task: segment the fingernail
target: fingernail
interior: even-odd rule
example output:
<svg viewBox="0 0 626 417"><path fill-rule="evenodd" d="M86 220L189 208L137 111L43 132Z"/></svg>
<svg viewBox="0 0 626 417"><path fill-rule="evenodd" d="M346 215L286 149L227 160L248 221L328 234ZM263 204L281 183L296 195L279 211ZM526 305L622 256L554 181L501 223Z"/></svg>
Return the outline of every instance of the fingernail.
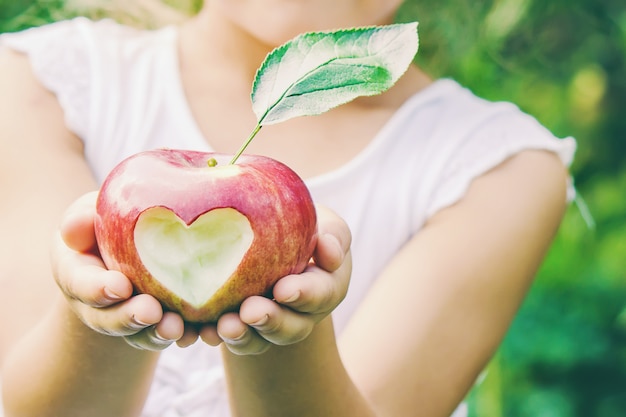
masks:
<svg viewBox="0 0 626 417"><path fill-rule="evenodd" d="M224 341L224 342L233 344L241 341L244 340L247 334L247 330L246 330L243 332L238 336L234 338L228 338L221 336Z"/></svg>
<svg viewBox="0 0 626 417"><path fill-rule="evenodd" d="M257 327L262 326L268 323L269 319L269 315L266 314L259 320L253 323L250 323L251 326Z"/></svg>
<svg viewBox="0 0 626 417"><path fill-rule="evenodd" d="M155 338L159 340L159 341L166 342L172 342L172 340L166 338L161 335L160 334L156 328L155 327L154 332Z"/></svg>
<svg viewBox="0 0 626 417"><path fill-rule="evenodd" d="M103 291L105 295L106 298L113 301L117 301L123 299L121 298L124 298L117 294L107 287L104 287Z"/></svg>
<svg viewBox="0 0 626 417"><path fill-rule="evenodd" d="M298 291L291 296L287 298L282 302L285 303L291 303L297 301L300 297L302 292Z"/></svg>
<svg viewBox="0 0 626 417"><path fill-rule="evenodd" d="M138 319L133 315L131 318L130 327L134 328L135 329L142 329L151 325L152 324L142 322L142 321Z"/></svg>

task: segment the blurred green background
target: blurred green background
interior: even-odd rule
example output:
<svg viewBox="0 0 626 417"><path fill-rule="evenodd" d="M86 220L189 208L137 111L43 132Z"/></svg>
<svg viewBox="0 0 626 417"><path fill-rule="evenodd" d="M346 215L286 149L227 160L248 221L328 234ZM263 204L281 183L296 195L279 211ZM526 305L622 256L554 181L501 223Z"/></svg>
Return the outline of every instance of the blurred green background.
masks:
<svg viewBox="0 0 626 417"><path fill-rule="evenodd" d="M399 16L400 21L419 20L422 44L417 61L434 76L454 77L480 95L490 99L513 101L561 137L575 136L580 146L572 169L577 189L584 202L570 208L554 244L527 299L485 376L469 395L471 416L483 417L624 417L626 411L626 197L626 0L492 0L438 2L407 0ZM0 0L0 32L13 31L70 16L62 0ZM585 217L586 205L593 218L593 224ZM195 5L198 1L188 0L173 3Z"/></svg>

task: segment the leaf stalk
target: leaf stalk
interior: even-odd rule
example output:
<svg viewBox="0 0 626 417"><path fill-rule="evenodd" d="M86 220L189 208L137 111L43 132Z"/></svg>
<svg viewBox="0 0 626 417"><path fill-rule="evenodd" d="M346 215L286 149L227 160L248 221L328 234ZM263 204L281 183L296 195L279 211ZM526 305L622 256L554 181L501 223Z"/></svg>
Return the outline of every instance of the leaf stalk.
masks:
<svg viewBox="0 0 626 417"><path fill-rule="evenodd" d="M247 139L240 148L234 156L229 163L231 165L235 164L238 159L252 141L261 128L263 126L259 123L258 123Z"/></svg>

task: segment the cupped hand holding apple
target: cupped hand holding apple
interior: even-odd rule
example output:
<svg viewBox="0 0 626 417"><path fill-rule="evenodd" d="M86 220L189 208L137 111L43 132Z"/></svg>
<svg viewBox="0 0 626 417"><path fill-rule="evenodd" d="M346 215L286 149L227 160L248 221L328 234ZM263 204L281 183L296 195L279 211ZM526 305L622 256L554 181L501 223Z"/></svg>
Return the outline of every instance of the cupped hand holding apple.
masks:
<svg viewBox="0 0 626 417"><path fill-rule="evenodd" d="M183 342L195 336L186 334L182 318L176 313L164 312L158 300L147 294L133 296L133 287L131 281L120 272L107 269L99 256L94 231L96 193L88 193L77 200L69 207L64 216L52 247L52 257L53 274L70 307L81 321L88 327L101 334L123 337L133 346L149 350L160 350L168 346L174 341L179 340Z"/></svg>
<svg viewBox="0 0 626 417"><path fill-rule="evenodd" d="M329 209L318 205L319 236L312 261L303 273L290 275L279 280L273 288L273 299L257 296L247 298L240 307L238 313L227 313L220 317L216 328L205 327L201 334L202 339L211 345L223 341L231 352L238 354L255 354L263 352L272 345L288 345L301 341L309 335L316 324L325 318L336 308L346 295L351 275L352 262L350 252L351 236L349 228L342 219Z"/></svg>
<svg viewBox="0 0 626 417"><path fill-rule="evenodd" d="M79 199L67 210L60 227L60 232L53 248L53 270L55 278L74 312L85 325L102 334L124 337L133 347L149 350L160 350L175 342L182 346L193 344L200 334L205 342L215 346L224 340L231 351L241 354L260 353L272 344L284 345L300 340L308 335L315 324L325 317L340 303L347 291L351 267L349 251L351 237L349 229L342 219L328 209L318 207L319 235L314 255L315 263L311 263L302 274L287 275L274 286L273 300L263 297L251 297L245 300L238 314L234 313L223 315L216 324L193 326L185 323L178 313L164 311L158 299L146 294L133 295L132 282L120 272L107 269L98 254L94 231L96 193L89 193Z"/></svg>

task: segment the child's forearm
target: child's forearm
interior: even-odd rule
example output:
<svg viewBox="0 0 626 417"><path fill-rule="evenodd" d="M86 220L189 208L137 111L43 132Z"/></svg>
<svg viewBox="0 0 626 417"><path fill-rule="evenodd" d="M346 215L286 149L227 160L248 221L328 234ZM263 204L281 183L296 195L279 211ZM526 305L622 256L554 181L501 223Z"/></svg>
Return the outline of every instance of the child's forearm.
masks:
<svg viewBox="0 0 626 417"><path fill-rule="evenodd" d="M108 417L138 416L143 405L158 354L132 348L120 337L111 337L97 333L83 325L62 299L44 320L21 341L5 360L2 372L3 388L3 399L6 417L21 416Z"/></svg>
<svg viewBox="0 0 626 417"><path fill-rule="evenodd" d="M263 416L279 417L284 416L334 416L349 417L354 416L365 417L374 415L371 408L352 382L342 365L335 343L331 318L326 318L307 339L297 344L286 346L272 346L265 354L238 356L223 349L224 358L232 407L234 416L244 416L248 417Z"/></svg>

